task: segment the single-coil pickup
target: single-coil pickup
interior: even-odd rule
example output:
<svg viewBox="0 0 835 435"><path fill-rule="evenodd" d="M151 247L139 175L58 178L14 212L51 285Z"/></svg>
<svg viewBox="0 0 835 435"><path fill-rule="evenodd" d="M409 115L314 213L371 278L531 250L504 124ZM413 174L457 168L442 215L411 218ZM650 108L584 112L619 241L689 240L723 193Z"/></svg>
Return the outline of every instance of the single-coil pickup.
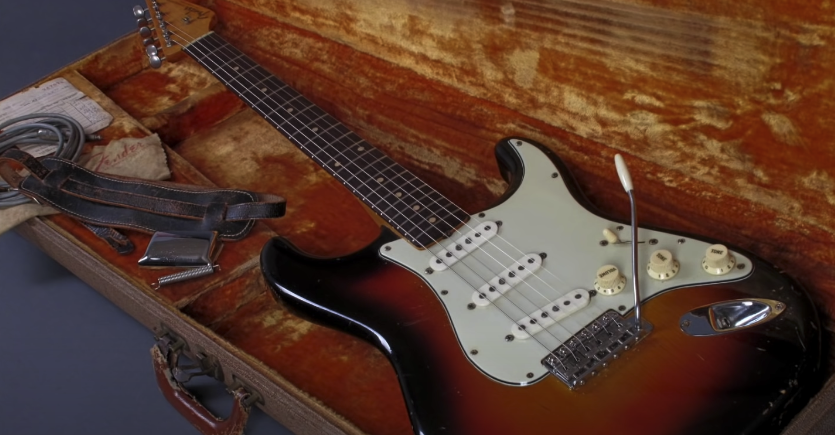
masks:
<svg viewBox="0 0 835 435"><path fill-rule="evenodd" d="M472 298L473 302L479 306L486 306L522 282L540 268L542 264L542 257L537 254L528 254L523 257L484 284L473 294Z"/></svg>
<svg viewBox="0 0 835 435"><path fill-rule="evenodd" d="M453 242L446 245L446 249L444 249L430 259L430 267L435 271L442 271L447 269L454 264L496 235L498 227L495 222L486 221L481 223L458 239Z"/></svg>
<svg viewBox="0 0 835 435"><path fill-rule="evenodd" d="M553 302L546 305L527 316L519 320L512 326L511 331L515 338L520 339L525 339L537 334L552 325L585 307L589 304L590 297L588 291L583 289L579 289L570 292Z"/></svg>

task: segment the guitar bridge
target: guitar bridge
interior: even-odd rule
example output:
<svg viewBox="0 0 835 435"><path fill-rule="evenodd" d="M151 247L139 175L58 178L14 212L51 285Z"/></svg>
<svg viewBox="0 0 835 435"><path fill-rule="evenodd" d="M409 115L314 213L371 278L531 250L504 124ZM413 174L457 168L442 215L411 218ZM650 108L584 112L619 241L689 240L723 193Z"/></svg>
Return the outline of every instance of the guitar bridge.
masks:
<svg viewBox="0 0 835 435"><path fill-rule="evenodd" d="M551 374L563 381L572 390L585 384L585 379L591 376L595 376L601 370L607 367L610 361L618 359L621 353L629 349L651 332L653 326L642 319L640 331L636 326L634 318L624 319L620 314L613 310L609 310L587 325L580 331L550 353L541 361Z"/></svg>

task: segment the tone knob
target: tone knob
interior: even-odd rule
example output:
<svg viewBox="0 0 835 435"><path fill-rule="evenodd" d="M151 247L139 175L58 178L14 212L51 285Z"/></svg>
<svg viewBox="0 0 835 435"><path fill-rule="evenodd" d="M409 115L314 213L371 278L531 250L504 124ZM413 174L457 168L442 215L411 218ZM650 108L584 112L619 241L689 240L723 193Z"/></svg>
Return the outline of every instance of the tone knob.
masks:
<svg viewBox="0 0 835 435"><path fill-rule="evenodd" d="M614 295L622 291L626 284L626 278L620 274L618 268L612 265L605 265L598 269L594 285L595 290L604 295Z"/></svg>
<svg viewBox="0 0 835 435"><path fill-rule="evenodd" d="M724 245L716 244L707 248L705 256L702 261L703 269L708 273L714 275L723 275L728 273L734 268L736 261L734 257Z"/></svg>
<svg viewBox="0 0 835 435"><path fill-rule="evenodd" d="M670 251L662 249L654 251L650 256L650 260L647 266L647 272L651 278L662 281L670 279L676 275L680 269L679 262L675 259Z"/></svg>

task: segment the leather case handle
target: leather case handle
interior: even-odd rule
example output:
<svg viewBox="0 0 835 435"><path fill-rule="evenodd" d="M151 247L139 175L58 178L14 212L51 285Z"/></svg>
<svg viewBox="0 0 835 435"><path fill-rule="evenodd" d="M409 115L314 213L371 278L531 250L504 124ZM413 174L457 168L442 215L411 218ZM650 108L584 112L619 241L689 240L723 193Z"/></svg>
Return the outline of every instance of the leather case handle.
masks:
<svg viewBox="0 0 835 435"><path fill-rule="evenodd" d="M204 435L242 435L250 414L251 408L249 401L250 393L243 388L238 388L233 391L234 401L232 411L229 417L225 419L220 419L215 416L207 409L190 393L184 387L175 377L172 371L171 362L168 357L168 352L164 352L158 344L151 348L152 360L158 385L163 394L172 406Z"/></svg>

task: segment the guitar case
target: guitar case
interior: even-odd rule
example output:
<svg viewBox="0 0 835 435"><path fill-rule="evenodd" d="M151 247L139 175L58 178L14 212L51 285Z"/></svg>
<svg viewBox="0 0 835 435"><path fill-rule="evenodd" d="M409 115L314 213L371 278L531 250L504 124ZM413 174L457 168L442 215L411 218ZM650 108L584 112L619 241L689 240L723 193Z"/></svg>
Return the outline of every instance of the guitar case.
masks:
<svg viewBox="0 0 835 435"><path fill-rule="evenodd" d="M641 223L723 241L767 259L808 289L828 331L835 308L835 217L834 124L824 120L832 112L835 32L835 15L818 11L818 6L783 2L654 0L550 2L435 1L305 0L258 2L246 0L204 0L195 3L210 10L213 30L469 213L490 208L508 187L494 160L494 146L502 137L529 137L560 156L589 200L604 214L628 220L630 206L611 161L616 152L627 158L639 193ZM33 218L16 230L154 332L158 340L151 355L164 394L204 433L233 433L243 427L249 407L257 405L297 434L405 434L413 431L395 371L383 353L362 339L303 320L274 299L259 264L262 247L278 235L319 258L346 255L364 248L378 236L381 225L361 202L189 56L168 56L158 68L152 68L140 35L129 35L43 79L65 78L113 114L114 122L100 133L105 141L157 133L164 142L173 182L278 193L288 200L284 218L257 222L245 239L226 243L217 259L221 272L153 290L150 284L166 272L136 267L151 235L125 231L138 250L124 256L66 215ZM175 375L178 361L184 355L229 387L239 405L228 420L216 420L187 394ZM782 433L786 435L835 433L835 384L830 380ZM823 356L822 376L831 374L829 356Z"/></svg>

